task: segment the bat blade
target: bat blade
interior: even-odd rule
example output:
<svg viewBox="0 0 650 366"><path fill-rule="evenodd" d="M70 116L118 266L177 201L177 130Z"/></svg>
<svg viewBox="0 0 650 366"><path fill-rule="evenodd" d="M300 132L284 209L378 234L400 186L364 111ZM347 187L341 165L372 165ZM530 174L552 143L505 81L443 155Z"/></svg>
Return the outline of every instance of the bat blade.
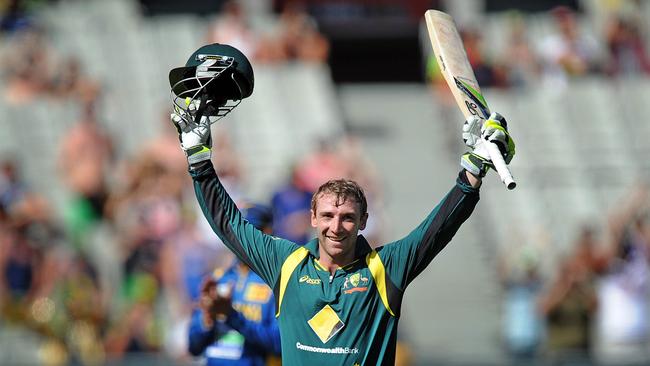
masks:
<svg viewBox="0 0 650 366"><path fill-rule="evenodd" d="M490 113L486 102L482 95L477 81L456 26L451 16L443 12L435 10L428 10L425 14L425 19L434 53L442 74L463 114L467 118L474 115L487 119Z"/></svg>
<svg viewBox="0 0 650 366"><path fill-rule="evenodd" d="M456 25L451 16L443 12L435 10L426 10L425 15L425 20L434 54L440 70L460 109L466 119L475 116L484 119L489 117L490 111L486 101L483 96L468 58L461 38L458 32ZM510 189L514 189L516 184L496 145L488 143L488 149L492 161L503 183Z"/></svg>

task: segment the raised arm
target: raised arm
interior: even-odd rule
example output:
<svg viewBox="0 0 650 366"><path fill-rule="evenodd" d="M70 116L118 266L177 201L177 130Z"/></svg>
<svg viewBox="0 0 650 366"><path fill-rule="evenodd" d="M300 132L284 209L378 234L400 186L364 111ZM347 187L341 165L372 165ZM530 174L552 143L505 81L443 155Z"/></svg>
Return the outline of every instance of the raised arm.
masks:
<svg viewBox="0 0 650 366"><path fill-rule="evenodd" d="M187 117L187 113L177 109L172 115L172 121L178 130L182 148L186 155L190 166L189 171L192 178L196 197L204 215L213 230L223 242L239 259L262 277L272 289L278 279L281 264L293 249L297 248L297 244L268 235L264 234L243 218L241 213L221 183L211 162L211 134L209 118L204 116L200 118L198 123Z"/></svg>
<svg viewBox="0 0 650 366"><path fill-rule="evenodd" d="M415 229L410 232L406 237L377 249L389 277L399 289L404 290L411 281L424 270L433 259L451 240L464 221L470 216L479 200L479 191L470 184L465 169L459 173L456 184L442 200Z"/></svg>
<svg viewBox="0 0 650 366"><path fill-rule="evenodd" d="M483 141L487 140L498 145L507 163L511 161L514 154L514 143L508 134L506 120L495 112L486 122L476 119L471 119L466 122L463 131L463 138L465 142L472 150L462 155L461 160L462 169L457 179L456 184L442 200L414 230L402 239L378 249L379 254L391 279L398 288L403 290L416 276L420 274L438 253L449 243L460 227L470 216L479 199L479 189L482 179L489 169L493 167L486 150Z"/></svg>
<svg viewBox="0 0 650 366"><path fill-rule="evenodd" d="M210 160L212 152L211 124L218 121L229 113L253 92L254 80L252 65L244 54L232 46L215 43L202 46L191 55L184 66L174 68L169 72L170 94L173 105L172 121L178 132L182 150L186 153L197 197L203 212L211 227L224 243L229 248L236 254L238 258L256 272L273 288L282 262L295 244L265 235L244 220L239 211L219 181Z"/></svg>

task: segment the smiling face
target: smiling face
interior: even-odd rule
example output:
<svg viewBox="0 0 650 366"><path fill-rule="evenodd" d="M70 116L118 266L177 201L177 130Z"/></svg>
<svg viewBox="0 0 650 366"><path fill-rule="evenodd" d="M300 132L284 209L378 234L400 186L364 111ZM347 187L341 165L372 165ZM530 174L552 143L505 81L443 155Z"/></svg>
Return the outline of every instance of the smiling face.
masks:
<svg viewBox="0 0 650 366"><path fill-rule="evenodd" d="M366 212L362 213L362 205L354 197L327 191L315 194L311 212L311 224L317 231L317 236L319 241L320 263L331 271L354 261L354 253L358 232L365 228L368 216Z"/></svg>

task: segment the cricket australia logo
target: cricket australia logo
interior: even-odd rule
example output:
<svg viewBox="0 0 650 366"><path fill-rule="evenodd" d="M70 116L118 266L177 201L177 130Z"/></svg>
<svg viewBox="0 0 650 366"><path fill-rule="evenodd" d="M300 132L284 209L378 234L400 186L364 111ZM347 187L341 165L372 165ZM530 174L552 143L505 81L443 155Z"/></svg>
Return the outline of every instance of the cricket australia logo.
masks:
<svg viewBox="0 0 650 366"><path fill-rule="evenodd" d="M360 273L355 273L346 277L343 287L343 293L348 294L356 292L363 292L368 290L369 279L367 277L363 277Z"/></svg>

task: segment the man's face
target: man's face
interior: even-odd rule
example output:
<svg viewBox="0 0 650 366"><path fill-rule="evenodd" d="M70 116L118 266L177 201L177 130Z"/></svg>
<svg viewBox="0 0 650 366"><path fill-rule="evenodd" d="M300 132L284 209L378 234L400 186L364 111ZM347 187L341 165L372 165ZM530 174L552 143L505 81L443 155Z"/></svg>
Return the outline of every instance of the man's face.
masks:
<svg viewBox="0 0 650 366"><path fill-rule="evenodd" d="M322 193L317 197L316 210L311 212L311 226L317 229L317 234L319 242L321 261L351 260L353 255L356 241L359 230L364 230L368 216L366 212L363 216L360 211L360 204L354 200L349 198L342 202L341 198L337 203L337 195L329 193Z"/></svg>

